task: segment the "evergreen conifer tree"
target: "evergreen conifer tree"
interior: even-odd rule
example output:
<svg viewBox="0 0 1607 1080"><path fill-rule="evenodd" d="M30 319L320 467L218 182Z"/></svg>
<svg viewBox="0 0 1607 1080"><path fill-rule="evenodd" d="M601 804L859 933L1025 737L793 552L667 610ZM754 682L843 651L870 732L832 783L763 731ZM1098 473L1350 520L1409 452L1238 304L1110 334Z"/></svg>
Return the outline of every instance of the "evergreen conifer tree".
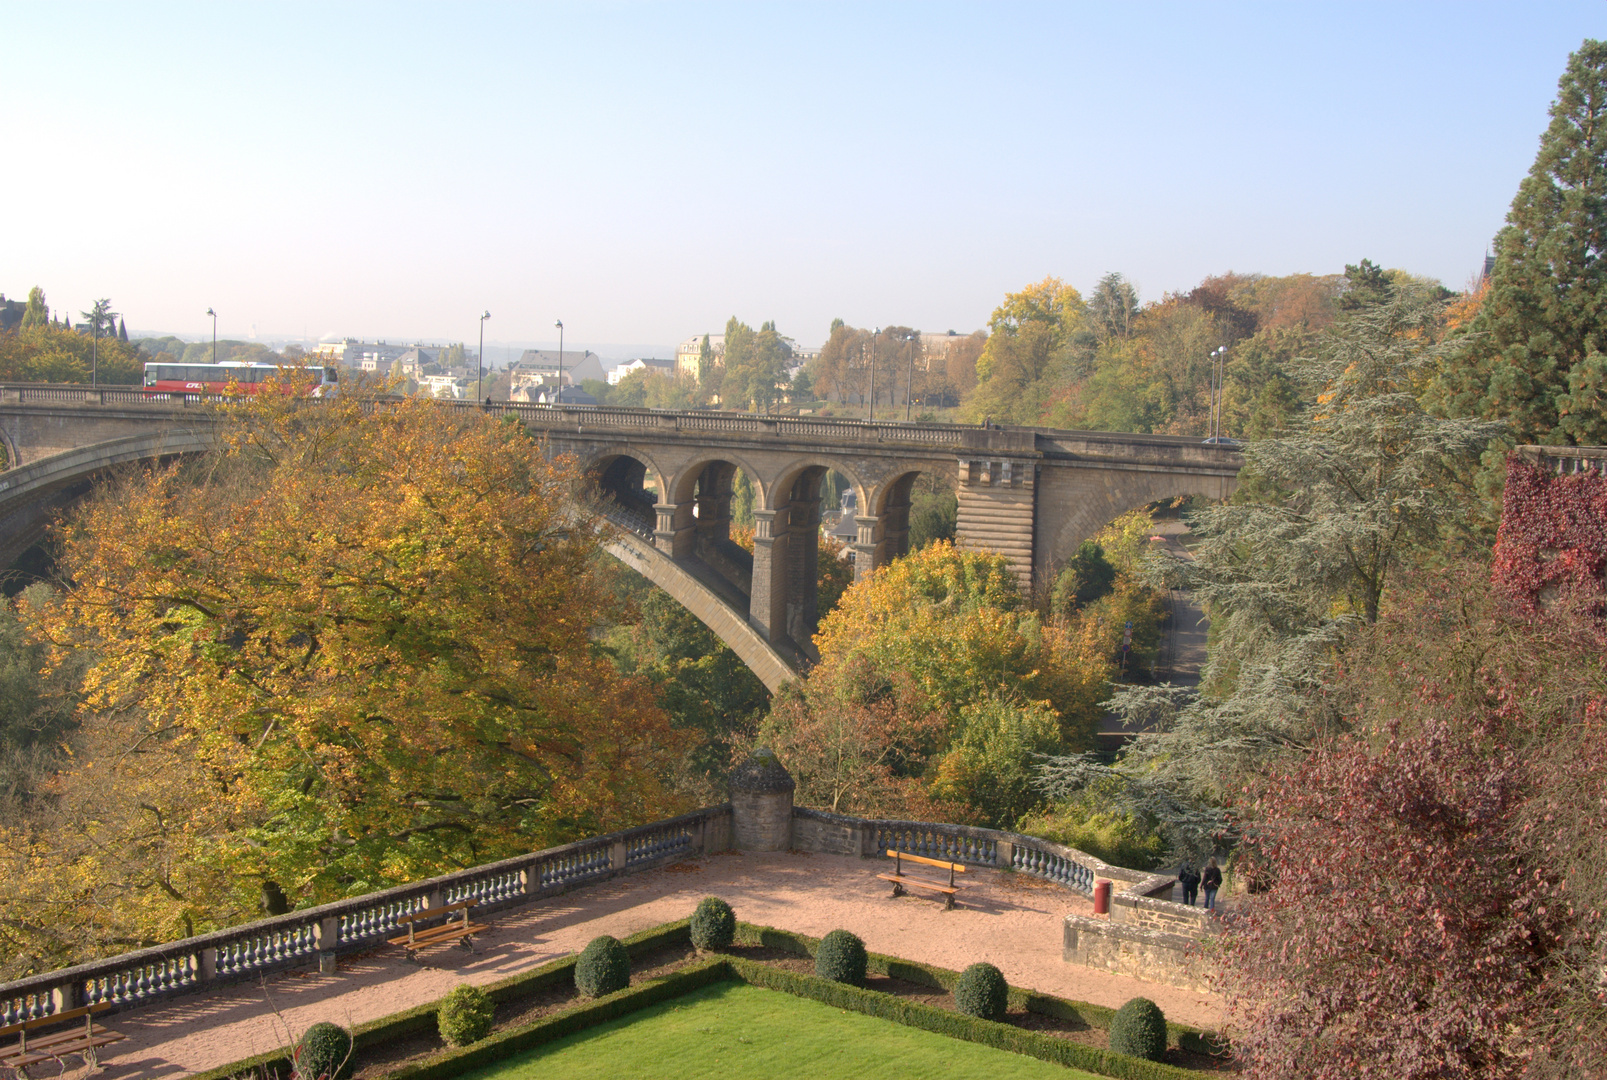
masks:
<svg viewBox="0 0 1607 1080"><path fill-rule="evenodd" d="M1550 111L1551 121L1529 174L1521 184L1496 242L1496 257L1487 296L1458 351L1432 387L1431 403L1446 414L1502 420L1513 442L1576 445L1607 443L1607 227L1607 43L1588 39L1570 58ZM1502 450L1494 447L1486 456L1486 470L1494 481Z"/></svg>

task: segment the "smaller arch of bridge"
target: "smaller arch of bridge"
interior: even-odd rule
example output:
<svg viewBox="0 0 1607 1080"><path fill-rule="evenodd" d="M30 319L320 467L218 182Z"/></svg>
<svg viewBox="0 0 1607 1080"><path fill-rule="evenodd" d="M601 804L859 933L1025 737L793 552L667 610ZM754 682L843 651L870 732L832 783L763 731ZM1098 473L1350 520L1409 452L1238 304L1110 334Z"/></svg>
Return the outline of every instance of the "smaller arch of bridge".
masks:
<svg viewBox="0 0 1607 1080"><path fill-rule="evenodd" d="M761 471L754 467L743 455L731 453L724 448L700 452L674 472L668 479L668 486L661 497L667 497L668 501L682 504L691 501L695 495L696 484L710 465L732 465L741 470L755 487L755 505L767 506L768 486Z"/></svg>
<svg viewBox="0 0 1607 1080"><path fill-rule="evenodd" d="M661 466L654 455L636 445L623 441L595 448L579 462L583 474L592 475L603 469L619 457L630 457L641 463L652 475L661 499L667 490L667 480L671 474Z"/></svg>
<svg viewBox="0 0 1607 1080"><path fill-rule="evenodd" d="M855 492L857 506L868 506L867 499L874 489L867 485L854 468L841 460L823 455L803 455L786 463L774 475L769 484L769 497L758 504L765 509L772 510L780 509L779 500L786 498L790 500L793 485L799 477L812 468L834 471L848 479Z"/></svg>

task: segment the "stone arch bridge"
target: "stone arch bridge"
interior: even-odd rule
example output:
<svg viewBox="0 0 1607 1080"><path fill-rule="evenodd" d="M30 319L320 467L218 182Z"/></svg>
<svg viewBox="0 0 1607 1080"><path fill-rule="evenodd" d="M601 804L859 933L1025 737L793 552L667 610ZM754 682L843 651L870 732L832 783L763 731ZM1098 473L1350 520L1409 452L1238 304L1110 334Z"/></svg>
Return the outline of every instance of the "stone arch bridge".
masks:
<svg viewBox="0 0 1607 1080"><path fill-rule="evenodd" d="M621 527L612 552L673 595L733 648L772 690L794 677L812 658L822 482L830 469L845 477L856 492L854 571L861 578L907 551L912 491L921 474L938 476L956 485L960 546L1003 554L1025 589L1044 588L1083 540L1126 511L1168 498L1194 494L1218 500L1231 494L1242 461L1237 451L1192 438L978 426L892 423L616 408L442 402L443 407L482 409L517 416L559 453L574 456L590 478L600 511ZM0 566L9 565L41 538L54 512L87 492L98 476L122 463L157 460L198 451L208 444L217 409L198 397L151 399L139 390L0 384L0 439L10 468L0 476ZM755 488L753 553L731 541L732 481L740 468Z"/></svg>

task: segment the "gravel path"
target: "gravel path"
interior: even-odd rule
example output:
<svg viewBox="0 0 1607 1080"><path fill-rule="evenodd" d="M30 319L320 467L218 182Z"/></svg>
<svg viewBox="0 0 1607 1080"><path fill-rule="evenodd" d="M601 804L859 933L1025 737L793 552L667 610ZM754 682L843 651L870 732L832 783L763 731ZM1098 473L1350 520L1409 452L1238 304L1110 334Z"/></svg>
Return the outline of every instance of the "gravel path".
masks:
<svg viewBox="0 0 1607 1080"><path fill-rule="evenodd" d="M1221 1003L1213 997L1062 962L1060 916L1091 909L1078 895L1028 876L981 870L954 912L945 912L939 902L913 897L890 899L876 861L805 853L723 853L585 888L546 902L496 913L472 955L452 946L430 950L421 968L390 948L343 958L336 976L302 970L117 1016L111 1025L129 1038L109 1048L104 1077L178 1077L287 1045L287 1031L298 1033L320 1019L355 1025L438 999L460 983L487 983L577 951L604 932L619 937L687 916L705 894L724 897L743 920L819 936L842 926L862 936L870 950L954 969L985 959L998 966L1012 984L1116 1008L1136 994L1154 999L1171 1019L1208 1027L1219 1020Z"/></svg>

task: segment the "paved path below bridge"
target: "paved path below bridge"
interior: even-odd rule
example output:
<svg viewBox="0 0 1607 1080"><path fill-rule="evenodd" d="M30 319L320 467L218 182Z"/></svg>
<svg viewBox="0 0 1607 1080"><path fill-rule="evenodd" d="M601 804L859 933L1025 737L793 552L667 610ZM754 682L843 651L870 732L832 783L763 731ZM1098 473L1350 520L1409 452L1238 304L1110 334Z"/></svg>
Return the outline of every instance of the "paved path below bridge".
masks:
<svg viewBox="0 0 1607 1080"><path fill-rule="evenodd" d="M890 900L876 861L796 853L756 854L723 853L589 887L547 902L495 913L473 956L450 946L426 953L422 970L394 948L344 959L333 977L300 971L118 1016L111 1025L129 1036L105 1061L103 1077L179 1077L285 1046L285 1027L297 1033L319 1019L354 1025L437 999L461 982L490 982L577 951L598 934L625 935L689 915L703 895L727 898L742 920L820 936L840 926L856 932L875 951L957 969L982 959L993 963L1016 985L1115 1008L1137 994L1156 1000L1170 1019L1213 1026L1221 1014L1215 997L1065 963L1061 958L1062 915L1089 912L1089 902L1069 891L1027 875L982 871L953 913L932 901L912 897Z"/></svg>

